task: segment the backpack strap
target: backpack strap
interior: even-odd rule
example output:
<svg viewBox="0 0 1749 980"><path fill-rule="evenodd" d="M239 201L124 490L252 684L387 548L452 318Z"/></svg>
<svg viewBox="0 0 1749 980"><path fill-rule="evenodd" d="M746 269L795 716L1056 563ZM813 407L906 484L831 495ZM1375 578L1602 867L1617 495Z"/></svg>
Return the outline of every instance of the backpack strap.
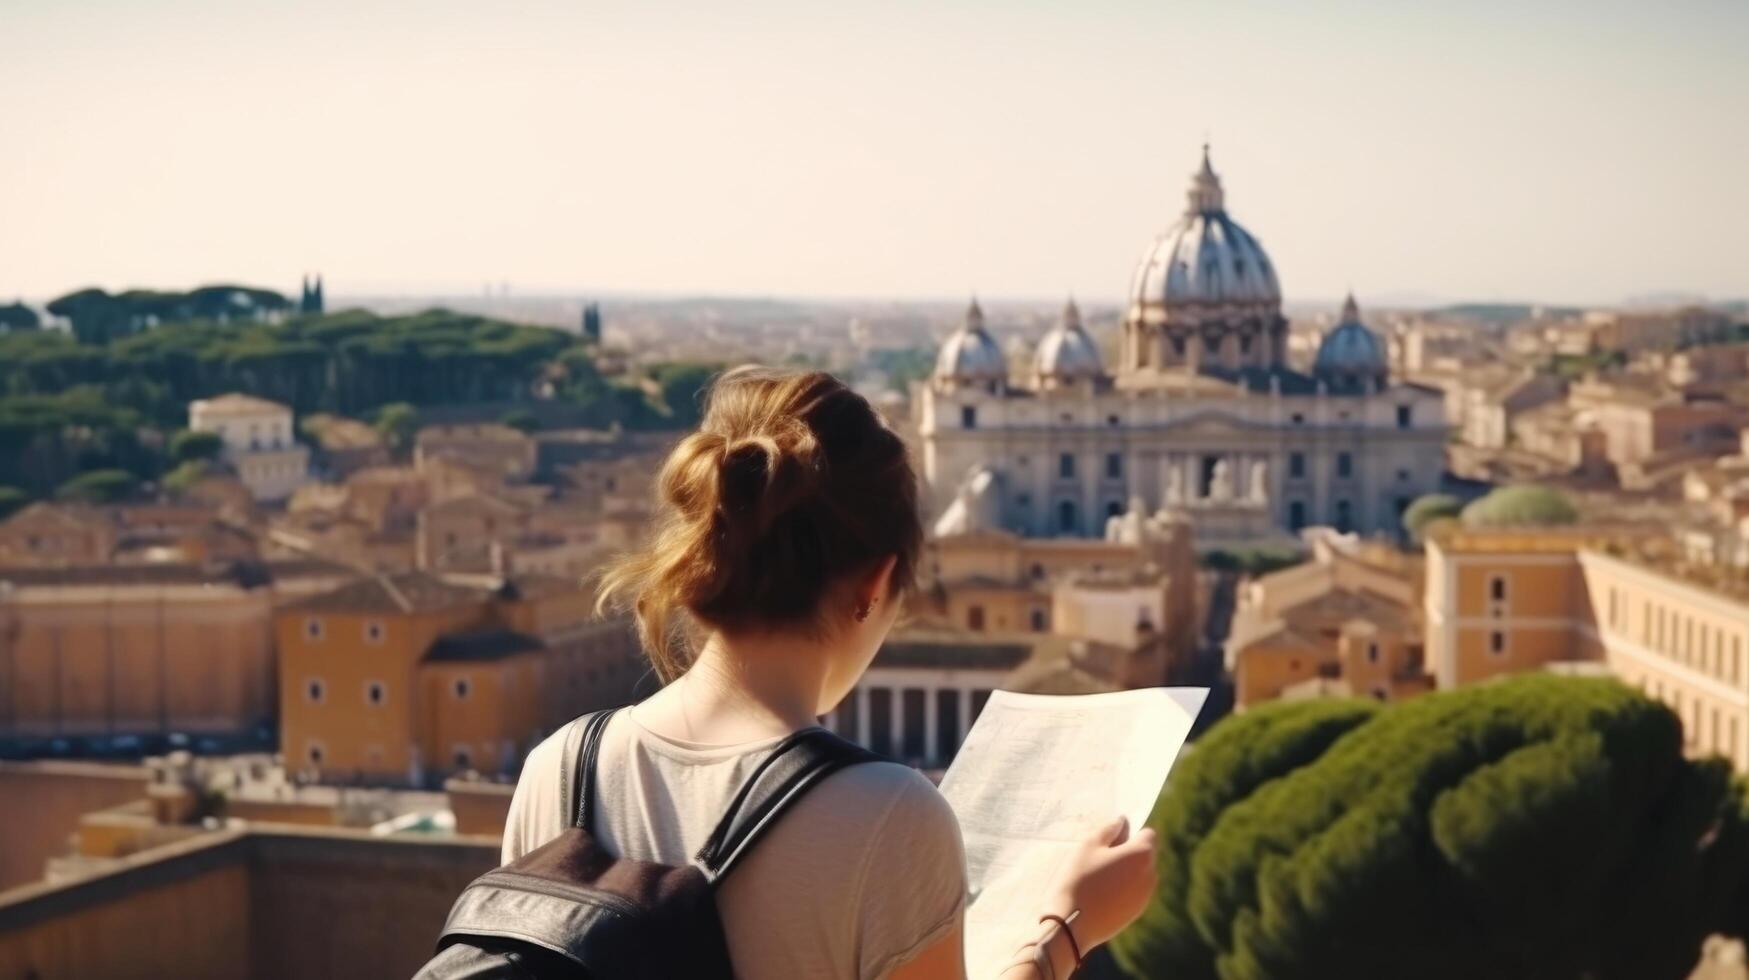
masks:
<svg viewBox="0 0 1749 980"><path fill-rule="evenodd" d="M594 792L594 776L603 732L608 722L619 709L613 708L585 714L574 721L568 729L560 770L560 794L564 826L587 829L593 812Z"/></svg>
<svg viewBox="0 0 1749 980"><path fill-rule="evenodd" d="M722 879L789 807L829 775L847 766L883 758L822 728L811 728L796 732L777 745L740 788L723 817L694 860L713 885Z"/></svg>

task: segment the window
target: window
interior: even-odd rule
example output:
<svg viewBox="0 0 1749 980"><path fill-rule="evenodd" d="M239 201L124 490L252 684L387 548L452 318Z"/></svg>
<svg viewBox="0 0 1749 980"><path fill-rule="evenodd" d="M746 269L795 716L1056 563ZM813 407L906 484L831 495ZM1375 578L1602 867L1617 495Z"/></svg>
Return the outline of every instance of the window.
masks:
<svg viewBox="0 0 1749 980"><path fill-rule="evenodd" d="M382 706L386 701L386 687L382 681L366 681L365 690L365 698L367 703L373 706Z"/></svg>
<svg viewBox="0 0 1749 980"><path fill-rule="evenodd" d="M1413 415L1413 410L1411 405L1398 405L1396 408L1396 421L1398 429L1407 429L1412 427Z"/></svg>
<svg viewBox="0 0 1749 980"><path fill-rule="evenodd" d="M1303 478L1306 473L1306 458L1303 452L1292 452L1289 457L1289 478Z"/></svg>
<svg viewBox="0 0 1749 980"><path fill-rule="evenodd" d="M1507 598L1507 586L1506 577L1501 573L1490 576L1488 585L1490 602L1504 603Z"/></svg>
<svg viewBox="0 0 1749 980"><path fill-rule="evenodd" d="M1074 478L1076 474L1075 459L1074 455L1069 453L1064 453L1059 455L1059 464L1058 469L1060 478L1069 479Z"/></svg>
<svg viewBox="0 0 1749 980"><path fill-rule="evenodd" d="M1114 517L1120 516L1124 513L1122 502L1116 500L1108 501L1105 512L1108 519Z"/></svg>
<svg viewBox="0 0 1749 980"><path fill-rule="evenodd" d="M1108 479L1121 479L1123 475L1123 457L1121 453L1108 453L1105 458L1105 474Z"/></svg>
<svg viewBox="0 0 1749 980"><path fill-rule="evenodd" d="M1042 580L1045 576L1045 570L1041 563L1034 563L1030 566L1029 573L1030 577L1035 580Z"/></svg>
<svg viewBox="0 0 1749 980"><path fill-rule="evenodd" d="M1111 427L1119 427L1121 423L1120 417L1115 414L1107 416L1107 424Z"/></svg>
<svg viewBox="0 0 1749 980"><path fill-rule="evenodd" d="M319 767L325 762L325 750L322 744L317 741L312 740L307 743L306 750L306 757L311 765Z"/></svg>
<svg viewBox="0 0 1749 980"><path fill-rule="evenodd" d="M983 631L985 627L985 616L984 609L978 605L974 605L967 608L967 628L973 631Z"/></svg>
<svg viewBox="0 0 1749 980"><path fill-rule="evenodd" d="M1302 501L1296 500L1290 502L1288 524L1291 531L1297 532L1306 526L1306 504Z"/></svg>
<svg viewBox="0 0 1749 980"><path fill-rule="evenodd" d="M1369 642L1367 649L1367 659L1369 663L1378 664L1381 656L1379 644L1376 642Z"/></svg>
<svg viewBox="0 0 1749 980"><path fill-rule="evenodd" d="M935 762L945 765L953 758L960 743L960 712L961 700L960 691L956 689L938 689L936 693L937 724L936 731Z"/></svg>
<svg viewBox="0 0 1749 980"><path fill-rule="evenodd" d="M1489 633L1489 652L1494 655L1503 655L1506 651L1506 636L1503 631L1496 630Z"/></svg>
<svg viewBox="0 0 1749 980"><path fill-rule="evenodd" d="M1305 421L1304 413L1296 412L1291 414L1291 422L1295 425L1302 425Z"/></svg>
<svg viewBox="0 0 1749 980"><path fill-rule="evenodd" d="M968 406L961 406L961 427L964 429L972 429L976 428L977 422L977 410L975 406L966 405Z"/></svg>
<svg viewBox="0 0 1749 980"><path fill-rule="evenodd" d="M922 762L928 749L926 716L927 710L927 692L921 689L906 689L901 692L901 706L903 727L901 745L901 757L909 761Z"/></svg>
<svg viewBox="0 0 1749 980"><path fill-rule="evenodd" d="M374 645L379 645L383 642L386 630L380 620L371 620L366 622L363 631L365 641Z"/></svg>
<svg viewBox="0 0 1749 980"><path fill-rule="evenodd" d="M1371 693L1373 698L1378 701L1383 702L1388 699L1388 690L1382 686L1378 686L1373 689Z"/></svg>
<svg viewBox="0 0 1749 980"><path fill-rule="evenodd" d="M1406 482L1410 480L1411 474L1408 469L1398 469L1396 475L1397 480L1400 482Z"/></svg>
<svg viewBox="0 0 1749 980"><path fill-rule="evenodd" d="M461 770L466 770L472 767L471 751L465 746L458 745L453 748L452 756L455 768Z"/></svg>
<svg viewBox="0 0 1749 980"><path fill-rule="evenodd" d="M1046 612L1041 608L1033 608L1030 613L1030 627L1033 632L1045 632L1048 628L1048 620Z"/></svg>
<svg viewBox="0 0 1749 980"><path fill-rule="evenodd" d="M307 640L312 642L322 640L324 633L323 621L318 617L308 617L304 625L304 633Z"/></svg>
<svg viewBox="0 0 1749 980"><path fill-rule="evenodd" d="M1214 354L1218 352L1219 348L1219 342L1218 338L1205 334L1203 337L1203 343L1204 351L1209 354Z"/></svg>
<svg viewBox="0 0 1749 980"><path fill-rule="evenodd" d="M311 703L320 704L325 701L325 682L319 678L311 678L307 680L305 689L307 698Z"/></svg>
<svg viewBox="0 0 1749 980"><path fill-rule="evenodd" d="M1335 524L1338 531L1346 533L1352 530L1352 503L1346 498L1335 501Z"/></svg>
<svg viewBox="0 0 1749 980"><path fill-rule="evenodd" d="M1186 342L1184 337L1172 337L1172 345L1174 353L1177 357L1182 358L1186 352Z"/></svg>
<svg viewBox="0 0 1749 980"><path fill-rule="evenodd" d="M1079 524L1077 508L1073 501L1064 500L1058 504L1058 523L1059 531L1063 533L1072 533L1076 531Z"/></svg>
<svg viewBox="0 0 1749 980"><path fill-rule="evenodd" d="M1241 336L1239 343L1239 347L1241 355L1250 355L1253 344L1253 339L1249 336Z"/></svg>
<svg viewBox="0 0 1749 980"><path fill-rule="evenodd" d="M889 756L893 754L892 723L893 706L891 688L871 687L868 691L869 725L869 740L868 747L876 753Z"/></svg>
<svg viewBox="0 0 1749 980"><path fill-rule="evenodd" d="M459 677L454 680L452 687L454 697L458 700L464 700L468 698L471 692L471 684L468 678L464 677Z"/></svg>
<svg viewBox="0 0 1749 980"><path fill-rule="evenodd" d="M1342 452L1337 454L1336 463L1336 474L1338 478L1351 478L1353 474L1353 461L1352 454L1347 452Z"/></svg>

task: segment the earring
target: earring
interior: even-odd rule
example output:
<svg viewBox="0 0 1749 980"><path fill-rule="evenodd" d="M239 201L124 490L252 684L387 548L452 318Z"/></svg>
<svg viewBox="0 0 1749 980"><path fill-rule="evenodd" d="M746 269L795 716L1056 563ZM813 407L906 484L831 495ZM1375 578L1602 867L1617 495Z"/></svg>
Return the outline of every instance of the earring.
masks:
<svg viewBox="0 0 1749 980"><path fill-rule="evenodd" d="M872 606L876 600L870 600L869 602L859 605L855 611L854 617L857 622L865 622L872 611Z"/></svg>

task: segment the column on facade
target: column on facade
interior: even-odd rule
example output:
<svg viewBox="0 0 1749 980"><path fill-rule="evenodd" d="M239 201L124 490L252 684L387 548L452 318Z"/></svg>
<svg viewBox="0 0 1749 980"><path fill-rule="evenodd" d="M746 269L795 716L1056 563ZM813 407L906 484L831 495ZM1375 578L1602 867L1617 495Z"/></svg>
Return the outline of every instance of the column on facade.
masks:
<svg viewBox="0 0 1749 980"><path fill-rule="evenodd" d="M925 759L933 759L936 751L939 721L938 714L938 687L932 686L924 688L925 706L925 742L923 755Z"/></svg>

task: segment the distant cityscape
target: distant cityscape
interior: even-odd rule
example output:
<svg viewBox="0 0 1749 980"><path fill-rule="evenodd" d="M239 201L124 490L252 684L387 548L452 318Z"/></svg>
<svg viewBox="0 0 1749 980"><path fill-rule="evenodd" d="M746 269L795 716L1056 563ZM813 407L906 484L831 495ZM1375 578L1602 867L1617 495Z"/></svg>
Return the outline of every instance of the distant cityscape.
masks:
<svg viewBox="0 0 1749 980"><path fill-rule="evenodd" d="M0 792L0 976L110 975L110 953L68 941L114 918L167 932L153 966L197 976L408 975L423 958L451 897L492 864L516 776L530 747L580 712L638 699L656 686L625 620L595 615L593 573L608 555L636 545L652 512L652 474L721 367L752 361L832 370L864 392L914 448L930 532L920 594L856 690L822 723L884 754L939 775L994 689L1073 695L1169 684L1213 687L1199 731L1289 702L1368 701L1383 713L1508 677L1612 678L1666 708L1680 725L1680 754L1749 771L1749 305L1655 296L1609 309L1503 304L1290 303L1261 239L1237 221L1209 148L1190 170L1181 214L1142 254L1122 300L898 302L520 295L497 283L470 297L366 297L341 290L339 269L304 275L296 295L256 285L75 294L0 308ZM1743 977L1740 947L1715 936L1693 952L1698 977ZM302 942L291 911L310 900L334 925L329 942ZM1119 947L1123 964L1150 963L1140 945Z"/></svg>

